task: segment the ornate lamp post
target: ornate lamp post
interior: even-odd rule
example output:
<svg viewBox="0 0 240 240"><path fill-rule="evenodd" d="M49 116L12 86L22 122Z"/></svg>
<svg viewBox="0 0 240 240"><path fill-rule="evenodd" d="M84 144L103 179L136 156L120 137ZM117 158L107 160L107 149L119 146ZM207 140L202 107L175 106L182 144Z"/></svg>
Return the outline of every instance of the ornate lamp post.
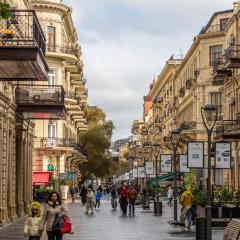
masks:
<svg viewBox="0 0 240 240"><path fill-rule="evenodd" d="M144 161L145 173L145 177L146 189L148 192L148 178L146 172L146 162L148 158L149 154L149 150L147 146L145 145L144 144L143 153Z"/></svg>
<svg viewBox="0 0 240 240"><path fill-rule="evenodd" d="M153 145L152 143L152 151L155 158L155 173L156 177L155 194L155 212L154 210L155 215L160 215L160 205L159 201L158 186L158 157L160 153L160 145L158 143L154 143Z"/></svg>
<svg viewBox="0 0 240 240"><path fill-rule="evenodd" d="M173 148L173 169L175 174L174 175L174 190L173 194L174 200L174 221L177 221L177 191L176 176L177 168L176 157L177 149L180 139L180 133L181 133L180 129L173 129L171 133L171 141Z"/></svg>
<svg viewBox="0 0 240 240"><path fill-rule="evenodd" d="M211 210L212 206L211 185L211 139L214 127L217 120L218 114L217 109L215 105L207 104L207 105L201 108L201 113L203 121L204 124L207 132L208 140L208 169L207 188L207 197L206 216L206 221L207 219L206 228L207 228L206 237L207 240L211 240L212 238L212 214Z"/></svg>
<svg viewBox="0 0 240 240"><path fill-rule="evenodd" d="M133 163L134 168L137 170L137 181L136 188L138 192L138 183L139 185L138 176L138 162L136 159Z"/></svg>

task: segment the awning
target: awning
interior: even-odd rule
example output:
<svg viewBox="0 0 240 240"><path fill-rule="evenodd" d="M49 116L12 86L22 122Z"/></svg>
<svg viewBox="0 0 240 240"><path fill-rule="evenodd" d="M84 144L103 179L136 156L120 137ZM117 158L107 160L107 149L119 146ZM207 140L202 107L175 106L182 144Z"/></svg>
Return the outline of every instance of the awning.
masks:
<svg viewBox="0 0 240 240"><path fill-rule="evenodd" d="M52 176L52 172L46 172L48 171L40 172L42 171L38 171L36 172L32 172L32 184L35 185L49 185L51 174Z"/></svg>
<svg viewBox="0 0 240 240"><path fill-rule="evenodd" d="M174 176L178 177L183 175L183 173L177 172L175 173L169 173L164 175L158 176L158 182L168 181L172 181L174 180ZM156 178L154 178L150 180L149 183L151 184L155 184L156 182Z"/></svg>

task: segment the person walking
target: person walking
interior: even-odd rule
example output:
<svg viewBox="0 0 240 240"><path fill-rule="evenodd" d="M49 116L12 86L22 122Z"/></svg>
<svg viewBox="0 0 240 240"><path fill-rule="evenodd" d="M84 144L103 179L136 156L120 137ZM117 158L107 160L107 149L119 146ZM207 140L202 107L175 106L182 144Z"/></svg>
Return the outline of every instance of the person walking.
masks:
<svg viewBox="0 0 240 240"><path fill-rule="evenodd" d="M184 191L181 196L180 201L183 207L181 211L180 220L182 223L186 223L185 222L186 217L188 221L187 229L189 230L191 229L191 225L192 221L191 219L192 217L190 213L189 215L192 205L192 194L189 188L188 190Z"/></svg>
<svg viewBox="0 0 240 240"><path fill-rule="evenodd" d="M57 216L67 216L68 214L66 210L65 209L64 205L61 201L60 195L56 192L52 192L49 197L47 201L44 206L44 209L42 217L39 225L39 229L40 233L42 233L46 224L46 229L48 237L48 240L62 240L62 235L60 231L59 230L55 230L52 228L54 221L55 220Z"/></svg>
<svg viewBox="0 0 240 240"><path fill-rule="evenodd" d="M172 206L173 195L173 191L170 185L169 185L167 194L168 200L168 206Z"/></svg>
<svg viewBox="0 0 240 240"><path fill-rule="evenodd" d="M120 192L120 204L122 212L122 216L126 216L127 214L128 199L127 201L128 193L128 188L125 184L122 188L122 190Z"/></svg>
<svg viewBox="0 0 240 240"><path fill-rule="evenodd" d="M85 206L85 205L87 201L87 196L86 198L87 192L87 190L85 186L82 186L80 194L81 200L83 205Z"/></svg>
<svg viewBox="0 0 240 240"><path fill-rule="evenodd" d="M30 240L40 240L41 234L39 230L39 226L41 218L41 206L39 202L32 202L29 206L29 211L28 216L25 223L24 230L24 236Z"/></svg>
<svg viewBox="0 0 240 240"><path fill-rule="evenodd" d="M86 212L84 213L89 214L89 210L91 210L91 214L94 214L93 210L94 202L94 197L93 188L91 184L90 186L89 184L87 193L86 198L87 199L86 206Z"/></svg>
<svg viewBox="0 0 240 240"><path fill-rule="evenodd" d="M111 197L111 203L113 210L116 210L117 206L117 190L115 185L113 185L113 186L110 193Z"/></svg>
<svg viewBox="0 0 240 240"><path fill-rule="evenodd" d="M101 194L100 190L98 190L96 191L95 200L95 207L96 211L98 207L99 210L100 207L102 194Z"/></svg>
<svg viewBox="0 0 240 240"><path fill-rule="evenodd" d="M75 200L76 187L75 189L75 186L72 184L71 184L69 190L71 196L72 202L73 204Z"/></svg>
<svg viewBox="0 0 240 240"><path fill-rule="evenodd" d="M109 200L110 196L111 189L108 184L106 188L107 199Z"/></svg>
<svg viewBox="0 0 240 240"><path fill-rule="evenodd" d="M138 196L138 194L136 190L135 190L133 186L132 185L128 191L129 208L129 216L135 216L135 202Z"/></svg>

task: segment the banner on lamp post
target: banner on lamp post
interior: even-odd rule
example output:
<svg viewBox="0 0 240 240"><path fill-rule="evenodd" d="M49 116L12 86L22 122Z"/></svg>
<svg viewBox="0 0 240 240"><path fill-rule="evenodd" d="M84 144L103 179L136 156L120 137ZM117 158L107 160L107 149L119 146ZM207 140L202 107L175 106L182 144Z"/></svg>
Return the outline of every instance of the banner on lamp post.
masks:
<svg viewBox="0 0 240 240"><path fill-rule="evenodd" d="M154 173L154 162L152 161L148 161L145 163L145 167L146 175L153 175Z"/></svg>
<svg viewBox="0 0 240 240"><path fill-rule="evenodd" d="M138 167L138 177L141 178L145 178L145 168L143 167Z"/></svg>
<svg viewBox="0 0 240 240"><path fill-rule="evenodd" d="M188 142L187 147L187 156L188 160L187 163L188 163L187 167L190 168L204 168L204 142L200 141L197 141L193 142Z"/></svg>
<svg viewBox="0 0 240 240"><path fill-rule="evenodd" d="M138 169L137 168L132 170L133 172L133 179L137 178L138 176Z"/></svg>
<svg viewBox="0 0 240 240"><path fill-rule="evenodd" d="M188 167L188 160L187 155L179 155L179 164L180 168L179 168L181 173L189 173L190 171L190 169Z"/></svg>
<svg viewBox="0 0 240 240"><path fill-rule="evenodd" d="M129 172L128 172L126 173L125 174L125 180L129 180Z"/></svg>
<svg viewBox="0 0 240 240"><path fill-rule="evenodd" d="M172 172L172 155L170 154L161 154L160 157L160 172L163 173L168 173Z"/></svg>
<svg viewBox="0 0 240 240"><path fill-rule="evenodd" d="M215 168L220 169L230 169L231 167L231 143L229 142L219 142L215 143Z"/></svg>

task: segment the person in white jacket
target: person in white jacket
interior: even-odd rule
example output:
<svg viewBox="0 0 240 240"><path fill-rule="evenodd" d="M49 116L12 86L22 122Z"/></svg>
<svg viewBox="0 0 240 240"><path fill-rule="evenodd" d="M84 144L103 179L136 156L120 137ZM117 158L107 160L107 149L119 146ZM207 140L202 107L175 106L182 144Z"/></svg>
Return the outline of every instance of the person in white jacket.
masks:
<svg viewBox="0 0 240 240"><path fill-rule="evenodd" d="M41 234L39 230L39 226L41 218L41 207L40 203L36 202L32 202L29 206L29 213L25 223L24 230L24 236L30 240L40 240Z"/></svg>

